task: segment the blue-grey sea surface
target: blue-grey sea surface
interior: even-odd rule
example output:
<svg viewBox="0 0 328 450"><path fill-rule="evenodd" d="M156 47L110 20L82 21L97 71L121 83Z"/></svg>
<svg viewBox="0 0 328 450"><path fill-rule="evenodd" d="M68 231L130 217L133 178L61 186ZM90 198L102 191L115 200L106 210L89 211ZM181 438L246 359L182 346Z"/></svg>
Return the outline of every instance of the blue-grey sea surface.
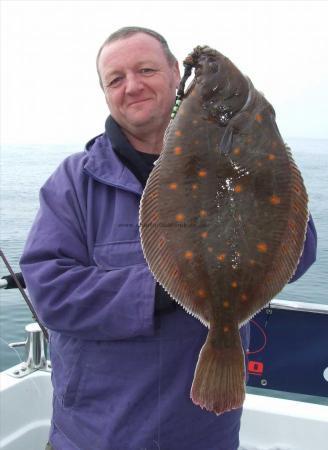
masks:
<svg viewBox="0 0 328 450"><path fill-rule="evenodd" d="M1 247L15 271L19 270L18 262L30 227L38 207L38 193L41 186L64 158L70 154L82 150L77 146L54 145L30 146L1 146ZM310 269L299 281L284 288L277 298L293 301L299 301L328 304L327 294L328 278L328 140L294 138L288 140L295 159L302 173L309 195L311 212L314 219L318 235L318 254L316 263ZM8 347L7 342L21 341L25 339L24 326L31 321L31 315L18 290L0 290L0 371L19 363L19 359L22 355L22 351L16 351ZM0 276L8 274L2 261L0 267Z"/></svg>

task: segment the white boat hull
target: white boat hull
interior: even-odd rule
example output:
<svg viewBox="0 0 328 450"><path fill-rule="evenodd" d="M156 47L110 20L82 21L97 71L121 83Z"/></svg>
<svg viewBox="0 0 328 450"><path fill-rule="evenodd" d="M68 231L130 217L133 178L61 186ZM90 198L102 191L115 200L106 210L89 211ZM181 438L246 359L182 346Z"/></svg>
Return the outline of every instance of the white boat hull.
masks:
<svg viewBox="0 0 328 450"><path fill-rule="evenodd" d="M13 378L5 372L0 373L0 416L1 420L0 435L0 450L44 450L46 444L48 439L50 424L52 405L52 388L50 374L42 371L37 371L22 378Z"/></svg>
<svg viewBox="0 0 328 450"><path fill-rule="evenodd" d="M247 394L243 416L240 436L241 444L240 450L327 450L328 419L328 406L307 403L258 395ZM0 450L44 450L48 437L50 424L52 399L52 389L50 373L39 370L22 378L14 378L5 371L0 374L0 415L1 419Z"/></svg>

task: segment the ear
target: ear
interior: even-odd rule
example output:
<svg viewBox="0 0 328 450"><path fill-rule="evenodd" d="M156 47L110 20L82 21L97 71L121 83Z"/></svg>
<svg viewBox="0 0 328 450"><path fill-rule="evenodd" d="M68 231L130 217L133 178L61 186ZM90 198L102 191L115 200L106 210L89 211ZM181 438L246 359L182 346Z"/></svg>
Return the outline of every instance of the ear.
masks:
<svg viewBox="0 0 328 450"><path fill-rule="evenodd" d="M177 61L174 63L173 70L175 78L176 89L178 89L180 82L181 78L179 65Z"/></svg>

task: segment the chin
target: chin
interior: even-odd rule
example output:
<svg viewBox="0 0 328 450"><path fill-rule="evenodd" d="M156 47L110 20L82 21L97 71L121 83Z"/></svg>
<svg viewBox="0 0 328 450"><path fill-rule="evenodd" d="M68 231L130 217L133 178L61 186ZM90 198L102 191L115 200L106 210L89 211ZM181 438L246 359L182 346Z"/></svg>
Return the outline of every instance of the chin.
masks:
<svg viewBox="0 0 328 450"><path fill-rule="evenodd" d="M138 117L139 116L130 117L129 119L129 123L134 126L137 127L146 126L153 123L155 124L158 120L152 115L141 115Z"/></svg>

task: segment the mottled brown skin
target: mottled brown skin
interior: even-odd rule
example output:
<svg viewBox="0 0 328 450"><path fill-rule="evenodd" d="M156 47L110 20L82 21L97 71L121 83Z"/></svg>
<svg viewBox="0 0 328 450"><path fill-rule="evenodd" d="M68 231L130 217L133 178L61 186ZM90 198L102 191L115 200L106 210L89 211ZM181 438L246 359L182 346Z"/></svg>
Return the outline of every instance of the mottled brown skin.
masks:
<svg viewBox="0 0 328 450"><path fill-rule="evenodd" d="M148 181L141 203L140 221L143 249L150 268L156 278L183 307L210 328L208 337L200 355L191 392L193 401L203 407L218 414L242 405L244 397L244 361L238 328L266 304L283 288L294 272L303 247L307 220L307 196L300 174L277 129L273 108L229 60L219 53L207 47L198 47L185 60L195 67L195 78L167 132L162 154Z"/></svg>

